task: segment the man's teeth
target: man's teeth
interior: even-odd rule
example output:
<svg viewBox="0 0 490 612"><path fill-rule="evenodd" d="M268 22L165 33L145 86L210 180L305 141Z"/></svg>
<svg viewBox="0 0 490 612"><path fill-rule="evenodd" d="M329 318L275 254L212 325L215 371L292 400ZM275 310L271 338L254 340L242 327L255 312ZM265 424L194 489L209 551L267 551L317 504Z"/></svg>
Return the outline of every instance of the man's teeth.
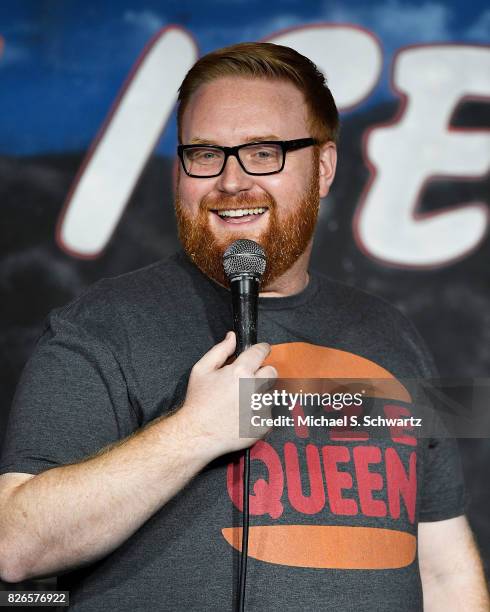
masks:
<svg viewBox="0 0 490 612"><path fill-rule="evenodd" d="M252 215L261 214L267 210L266 208L261 207L257 208L245 209L224 210L216 211L220 217L239 217L248 215Z"/></svg>

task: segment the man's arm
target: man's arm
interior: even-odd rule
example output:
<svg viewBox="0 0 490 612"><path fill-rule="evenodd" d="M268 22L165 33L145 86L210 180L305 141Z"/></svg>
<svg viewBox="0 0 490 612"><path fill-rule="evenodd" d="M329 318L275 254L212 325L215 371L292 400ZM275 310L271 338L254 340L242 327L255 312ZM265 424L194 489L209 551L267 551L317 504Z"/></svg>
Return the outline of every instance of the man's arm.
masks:
<svg viewBox="0 0 490 612"><path fill-rule="evenodd" d="M423 589L424 605L424 612L437 612L443 611L488 612L490 608L490 602L482 565L471 531L465 516L461 516L441 521L418 523L418 547L419 563Z"/></svg>
<svg viewBox="0 0 490 612"><path fill-rule="evenodd" d="M200 439L184 428L177 414L155 423L127 439L121 444L99 455L80 463L48 470L36 476L20 474L5 474L0 477L0 577L7 582L16 582L37 576L48 575L93 561L109 553L126 539L160 507L172 497L206 464L209 451Z"/></svg>
<svg viewBox="0 0 490 612"><path fill-rule="evenodd" d="M36 476L11 473L0 476L0 577L6 582L16 582L33 577L50 575L89 563L108 554L122 543L179 491L209 462L220 455L250 446L256 439L238 438L238 382L240 377L262 377L273 378L278 375L272 366L260 367L271 348L266 344L255 345L243 353L230 365L223 365L235 350L235 336L230 332L223 342L216 345L198 361L192 370L184 404L178 411L168 416L160 417L138 432L79 463L50 469Z"/></svg>

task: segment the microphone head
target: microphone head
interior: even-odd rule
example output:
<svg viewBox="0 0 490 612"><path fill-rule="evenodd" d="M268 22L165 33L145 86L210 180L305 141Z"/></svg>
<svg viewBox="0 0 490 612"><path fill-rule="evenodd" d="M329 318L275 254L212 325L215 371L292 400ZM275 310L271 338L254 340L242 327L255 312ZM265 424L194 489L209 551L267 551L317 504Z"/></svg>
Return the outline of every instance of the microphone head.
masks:
<svg viewBox="0 0 490 612"><path fill-rule="evenodd" d="M259 244L252 240L246 239L239 239L232 243L226 250L223 256L223 264L224 270L230 282L235 278L244 275L250 275L255 276L259 281L266 268L266 256L264 250Z"/></svg>

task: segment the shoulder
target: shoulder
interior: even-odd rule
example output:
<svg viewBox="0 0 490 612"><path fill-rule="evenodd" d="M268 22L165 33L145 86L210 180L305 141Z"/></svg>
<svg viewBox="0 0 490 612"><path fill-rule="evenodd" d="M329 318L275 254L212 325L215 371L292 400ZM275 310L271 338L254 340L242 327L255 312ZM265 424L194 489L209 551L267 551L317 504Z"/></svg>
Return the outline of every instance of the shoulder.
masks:
<svg viewBox="0 0 490 612"><path fill-rule="evenodd" d="M394 305L383 298L361 289L333 279L322 273L314 271L319 286L318 297L325 303L329 304L338 311L362 321L379 323L381 321L389 322L401 329L410 333L416 333L414 326L410 320Z"/></svg>
<svg viewBox="0 0 490 612"><path fill-rule="evenodd" d="M55 309L48 316L46 324L54 329L62 324L75 327L95 336L102 337L113 330L119 330L132 320L144 318L150 310L154 318L154 312L165 311L166 302L172 299L172 292L184 283L187 272L181 262L177 253L165 260L159 261L134 271L113 277L103 278L84 289L75 299L63 306Z"/></svg>
<svg viewBox="0 0 490 612"><path fill-rule="evenodd" d="M336 305L365 316L379 317L380 316L387 316L391 319L396 319L398 323L404 326L412 326L411 322L401 312L397 307L383 298L348 284L331 278L325 274L317 271L313 272L317 280L319 288L319 292L324 300L334 301Z"/></svg>
<svg viewBox="0 0 490 612"><path fill-rule="evenodd" d="M411 320L406 316L394 305L383 298L361 289L330 278L327 275L314 271L319 287L317 294L317 300L322 304L326 305L333 325L344 331L346 335L357 337L358 342L367 356L384 352L391 355L396 352L410 362L417 363L418 374L427 377L436 377L436 369L432 358L422 337Z"/></svg>
<svg viewBox="0 0 490 612"><path fill-rule="evenodd" d="M107 306L138 304L139 305L159 294L169 284L174 285L179 276L183 276L185 272L179 260L179 254L175 254L164 260L161 260L139 269L115 276L102 278L84 289L76 298L67 304L55 310L56 314L67 317L75 316L84 310L101 311Z"/></svg>

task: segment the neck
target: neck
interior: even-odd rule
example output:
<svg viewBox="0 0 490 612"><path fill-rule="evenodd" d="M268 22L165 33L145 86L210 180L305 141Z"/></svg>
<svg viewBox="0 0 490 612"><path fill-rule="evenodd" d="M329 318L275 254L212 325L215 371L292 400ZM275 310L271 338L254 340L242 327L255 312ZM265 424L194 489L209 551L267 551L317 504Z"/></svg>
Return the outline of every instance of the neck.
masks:
<svg viewBox="0 0 490 612"><path fill-rule="evenodd" d="M311 240L303 254L298 259L289 270L262 289L259 293L260 297L285 297L299 293L305 289L309 281L308 268L312 247L312 242Z"/></svg>

